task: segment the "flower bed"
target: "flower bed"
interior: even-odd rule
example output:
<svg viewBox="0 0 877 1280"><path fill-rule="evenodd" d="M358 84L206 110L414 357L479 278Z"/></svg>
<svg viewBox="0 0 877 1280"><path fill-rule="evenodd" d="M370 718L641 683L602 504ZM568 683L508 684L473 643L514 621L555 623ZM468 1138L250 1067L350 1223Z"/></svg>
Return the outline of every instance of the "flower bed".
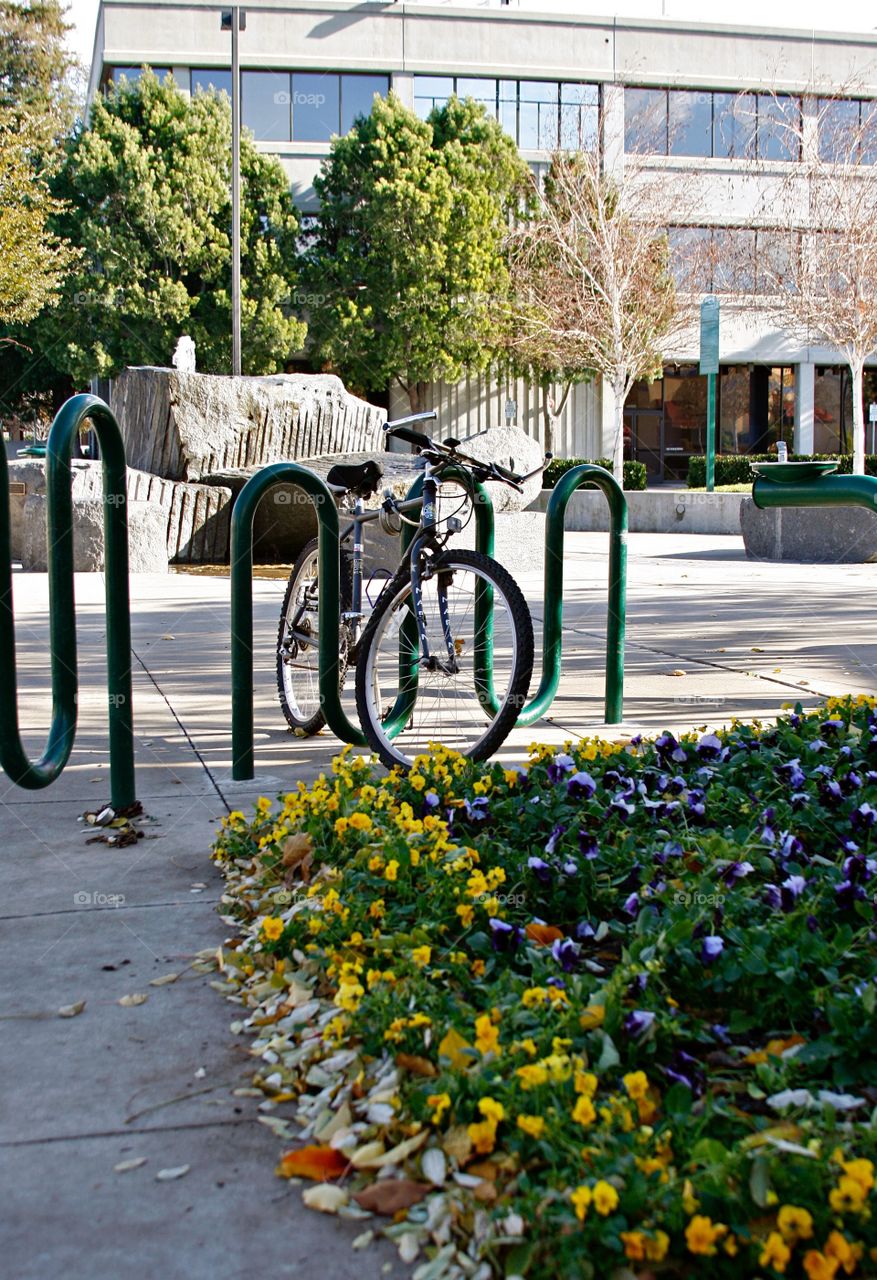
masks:
<svg viewBox="0 0 877 1280"><path fill-rule="evenodd" d="M240 933L223 951L224 985L243 1009L236 1031L251 1033L268 1123L306 1143L283 1156L278 1173L309 1178L305 1203L352 1216L380 1215L420 1280L449 1276L608 1277L877 1276L877 1217L873 1217L877 1087L877 950L874 931L877 862L869 850L877 814L877 717L872 700L861 699L768 725L619 746L589 742L565 754L535 746L527 770L471 764L439 747L410 772L381 778L372 766L345 753L316 785L228 819L215 853L228 882L225 906Z"/></svg>

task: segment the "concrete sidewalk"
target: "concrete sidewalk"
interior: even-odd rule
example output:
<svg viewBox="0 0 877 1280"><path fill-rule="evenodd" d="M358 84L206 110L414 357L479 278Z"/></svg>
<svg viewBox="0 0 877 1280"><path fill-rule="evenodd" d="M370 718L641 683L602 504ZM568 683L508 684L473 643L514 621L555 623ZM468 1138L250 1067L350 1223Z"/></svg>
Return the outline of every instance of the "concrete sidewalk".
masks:
<svg viewBox="0 0 877 1280"><path fill-rule="evenodd" d="M198 950L219 945L228 931L215 912L222 886L207 857L218 819L232 807L245 808L260 794L273 795L327 766L339 743L327 735L305 742L288 736L274 693L273 652L283 581L255 582L257 778L252 785L230 783L228 580L204 575L173 574L131 580L138 793L148 815L145 840L124 850L86 842L91 833L76 818L109 796L105 714L103 582L97 574L77 579L81 685L79 734L70 764L59 782L43 793L23 793L1 779L0 933L6 967L2 998L0 1141L4 1211L0 1225L3 1280L33 1280L64 1271L68 1280L236 1279L256 1273L304 1277L316 1266L330 1280L400 1275L406 1270L387 1246L355 1254L350 1246L357 1227L302 1210L299 1191L272 1176L281 1143L257 1120L259 1099L235 1093L247 1086L252 1067L247 1039L231 1035L232 1007L189 967ZM632 535L630 549L626 717L633 726L681 728L776 714L785 701L814 705L825 694L877 690L877 622L871 602L877 566L755 565L745 560L739 538ZM606 566L603 534L568 534L564 678L550 721L516 733L502 756L514 759L535 738L561 741L601 721ZM21 717L33 756L40 751L49 716L46 579L22 574L15 576ZM530 573L519 579L539 620L541 580ZM62 1019L56 1010L84 999L81 1015ZM156 1180L159 1170L191 1167L177 1180ZM146 993L145 1004L122 1006L119 999ZM145 1163L124 1173L113 1166L142 1157ZM181 975L169 985L149 985L166 974Z"/></svg>

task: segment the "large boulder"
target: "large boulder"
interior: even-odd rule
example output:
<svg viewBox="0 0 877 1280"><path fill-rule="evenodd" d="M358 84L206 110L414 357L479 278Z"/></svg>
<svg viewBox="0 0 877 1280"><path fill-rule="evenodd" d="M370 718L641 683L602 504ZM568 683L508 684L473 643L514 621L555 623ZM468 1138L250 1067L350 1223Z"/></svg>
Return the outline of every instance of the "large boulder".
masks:
<svg viewBox="0 0 877 1280"><path fill-rule="evenodd" d="M168 569L166 514L159 506L146 502L128 502L127 509L129 569L131 573L166 573ZM104 504L102 500L87 500L76 501L73 506L73 536L74 568L75 572L98 572L104 569ZM47 498L33 493L25 499L23 513L21 559L23 570L45 573L48 567L46 524Z"/></svg>
<svg viewBox="0 0 877 1280"><path fill-rule="evenodd" d="M221 485L206 485L172 481L129 468L127 472L127 494L129 515L139 504L152 506L161 514L154 519L165 529L166 559L174 563L224 563L228 560L231 489ZM10 536L13 561L33 560L34 546L24 549L25 504L33 496L44 497L46 492L45 463L43 459L18 459L9 463L11 497L10 502ZM79 522L83 538L88 538L89 516L76 514L81 504L101 504L103 499L102 463L91 460L73 460L71 464L71 491L74 509L74 520ZM37 537L36 524L43 520L43 532L40 536L45 539L45 507L34 505L30 509L31 537ZM95 560L82 551L83 562Z"/></svg>
<svg viewBox="0 0 877 1280"><path fill-rule="evenodd" d="M544 454L539 442L517 426L503 425L490 428L461 442L461 450L479 461L496 463L518 474L525 474L538 468L543 460ZM535 502L542 488L541 472L525 483L523 495L505 484L491 483L487 486L496 514L523 511Z"/></svg>
<svg viewBox="0 0 877 1280"><path fill-rule="evenodd" d="M208 473L327 453L346 453L383 448L384 411L348 393L339 378L329 375L276 375L260 377L228 377L149 367L126 368L113 383L110 403L122 431L129 465L168 479L197 481Z"/></svg>

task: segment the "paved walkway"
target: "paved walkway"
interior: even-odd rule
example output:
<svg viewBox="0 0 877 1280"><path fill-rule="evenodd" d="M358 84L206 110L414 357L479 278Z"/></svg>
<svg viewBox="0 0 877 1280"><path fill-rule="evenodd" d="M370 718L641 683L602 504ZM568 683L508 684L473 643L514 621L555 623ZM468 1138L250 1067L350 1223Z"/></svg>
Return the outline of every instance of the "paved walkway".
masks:
<svg viewBox="0 0 877 1280"><path fill-rule="evenodd" d="M0 923L5 977L0 1005L1 1274L4 1280L39 1280L62 1273L69 1280L242 1280L255 1274L307 1277L316 1266L328 1280L402 1275L405 1269L388 1247L353 1253L354 1226L302 1210L299 1191L273 1178L278 1142L258 1120L258 1099L240 1095L251 1069L246 1040L230 1035L231 1008L190 965L197 951L220 944L227 930L215 912L222 886L207 855L220 816L325 768L338 744L327 736L302 742L287 735L273 693L273 646L283 582L256 582L257 777L253 786L230 783L228 581L217 576L173 574L132 580L135 713L139 792L149 817L141 844L118 851L93 843L77 816L107 799L102 580L95 574L77 579L81 673L80 730L70 767L46 793L22 793L1 779ZM824 694L877 689L877 566L823 567L749 564L737 538L635 535L631 536L626 715L635 726L679 728L775 713L786 700L812 705ZM521 732L503 754L514 756L536 737L559 741L600 721L605 610L605 536L568 535L564 678L551 721ZM21 574L15 578L22 720L36 755L51 711L47 685L47 597L45 577ZM541 578L529 573L520 579L538 618ZM156 1180L158 1172L188 1165L190 1171L176 1180ZM61 1019L56 1010L86 1000L79 1016ZM121 997L146 993L146 1003L122 1006ZM121 1173L114 1167L141 1158L145 1163ZM168 985L149 985L169 973L181 976Z"/></svg>

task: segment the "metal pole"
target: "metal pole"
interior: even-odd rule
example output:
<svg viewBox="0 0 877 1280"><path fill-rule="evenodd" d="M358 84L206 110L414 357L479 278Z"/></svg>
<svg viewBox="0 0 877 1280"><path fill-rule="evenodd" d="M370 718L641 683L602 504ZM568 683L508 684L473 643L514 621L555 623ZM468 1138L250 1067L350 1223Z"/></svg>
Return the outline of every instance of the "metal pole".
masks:
<svg viewBox="0 0 877 1280"><path fill-rule="evenodd" d="M709 373L707 377L707 425L706 448L706 490L713 493L715 485L716 420L716 373Z"/></svg>
<svg viewBox="0 0 877 1280"><path fill-rule="evenodd" d="M232 374L237 377L242 373L241 358L241 238L240 215L240 136L241 132L240 109L240 74L239 47L240 7L233 7L232 14L231 47L232 81L231 103L232 107Z"/></svg>

